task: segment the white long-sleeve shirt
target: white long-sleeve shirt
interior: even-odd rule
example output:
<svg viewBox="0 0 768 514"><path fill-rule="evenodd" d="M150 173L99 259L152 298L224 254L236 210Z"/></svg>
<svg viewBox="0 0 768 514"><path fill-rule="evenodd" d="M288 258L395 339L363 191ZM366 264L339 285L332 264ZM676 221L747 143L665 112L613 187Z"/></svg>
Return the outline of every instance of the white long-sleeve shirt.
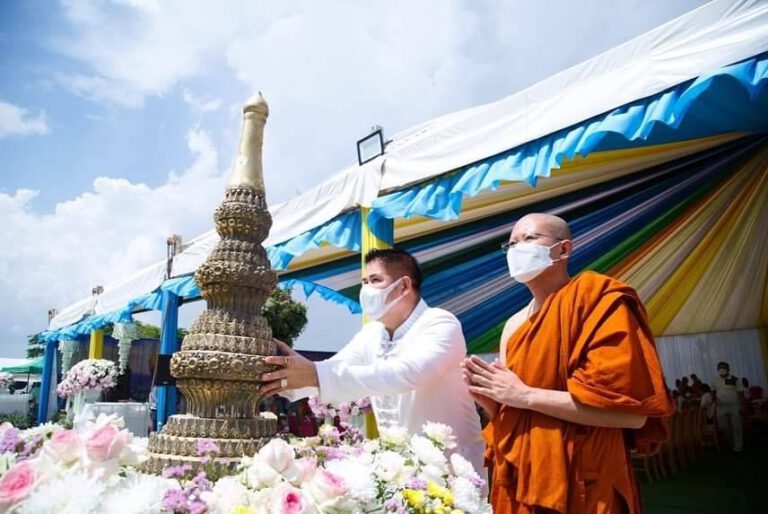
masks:
<svg viewBox="0 0 768 514"><path fill-rule="evenodd" d="M462 380L460 364L466 355L466 347L460 323L454 315L444 310L429 307L422 299L409 317L394 333L392 339L381 322L368 322L345 347L330 359L316 363L320 398L323 403L342 403L370 395L378 426L403 425L410 433L419 433L427 420L452 426L459 447L456 451L472 462L478 472L483 476L483 443L479 418L474 402ZM318 393L316 388L307 388L290 395L295 398Z"/></svg>

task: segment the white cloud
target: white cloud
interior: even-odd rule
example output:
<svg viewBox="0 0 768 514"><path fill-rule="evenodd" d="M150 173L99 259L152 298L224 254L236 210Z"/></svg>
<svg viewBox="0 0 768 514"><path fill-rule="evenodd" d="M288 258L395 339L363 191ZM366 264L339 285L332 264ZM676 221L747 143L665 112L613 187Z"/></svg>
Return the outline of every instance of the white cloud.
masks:
<svg viewBox="0 0 768 514"><path fill-rule="evenodd" d="M177 232L189 239L212 227L212 213L223 195L227 173L219 169L218 155L207 134L194 129L187 134L188 148L195 159L185 171L170 173L165 184L155 188L121 179L104 176L94 180L92 189L71 200L57 204L51 214L37 214L33 206L37 191L19 190L12 194L0 193L0 254L0 312L14 312L13 325L23 326L28 333L45 329L46 310L51 307L61 308L87 295L93 285L106 283L164 258L166 236Z"/></svg>
<svg viewBox="0 0 768 514"><path fill-rule="evenodd" d="M184 88L183 91L183 100L195 111L202 113L212 112L218 110L222 103L221 99L215 98L206 98L200 97L194 94L188 89Z"/></svg>
<svg viewBox="0 0 768 514"><path fill-rule="evenodd" d="M0 138L15 135L21 136L26 135L40 135L49 133L50 131L46 118L45 113L41 112L36 115L31 115L28 110L10 103L0 100Z"/></svg>

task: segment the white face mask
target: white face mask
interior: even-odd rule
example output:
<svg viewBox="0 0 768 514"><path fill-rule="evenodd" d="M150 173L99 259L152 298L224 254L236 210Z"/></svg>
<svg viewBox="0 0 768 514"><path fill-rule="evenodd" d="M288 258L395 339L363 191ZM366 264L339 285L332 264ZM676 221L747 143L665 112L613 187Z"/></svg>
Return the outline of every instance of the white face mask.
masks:
<svg viewBox="0 0 768 514"><path fill-rule="evenodd" d="M519 243L512 247L507 252L507 263L511 277L518 282L525 283L533 279L554 263L561 259L554 260L550 258L550 249L563 242L560 241L550 246L544 246L533 243Z"/></svg>
<svg viewBox="0 0 768 514"><path fill-rule="evenodd" d="M718 370L719 375L722 377L726 377L729 373L730 372L726 369L722 368Z"/></svg>
<svg viewBox="0 0 768 514"><path fill-rule="evenodd" d="M402 281L402 277L383 289L376 288L369 284L362 285L360 292L359 298L363 313L372 319L377 320L384 316L398 301L402 299L404 294L387 303L386 299L390 292Z"/></svg>

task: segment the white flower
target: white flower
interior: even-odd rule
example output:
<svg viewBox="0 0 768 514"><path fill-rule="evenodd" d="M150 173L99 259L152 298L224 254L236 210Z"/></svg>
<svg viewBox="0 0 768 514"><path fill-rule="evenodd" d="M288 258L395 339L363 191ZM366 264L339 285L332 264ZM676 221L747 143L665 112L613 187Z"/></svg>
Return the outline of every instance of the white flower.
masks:
<svg viewBox="0 0 768 514"><path fill-rule="evenodd" d="M470 462L458 453L453 453L450 458L452 468L455 475L462 478L476 481L481 479L481 478Z"/></svg>
<svg viewBox="0 0 768 514"><path fill-rule="evenodd" d="M272 440L258 451L257 458L260 462L269 466L279 472L287 471L294 462L295 458L294 449L284 440L277 438Z"/></svg>
<svg viewBox="0 0 768 514"><path fill-rule="evenodd" d="M16 460L16 453L5 453L0 455L0 477L13 466Z"/></svg>
<svg viewBox="0 0 768 514"><path fill-rule="evenodd" d="M379 429L380 439L383 444L397 449L398 448L404 448L408 441L408 431L403 427L380 427Z"/></svg>
<svg viewBox="0 0 768 514"><path fill-rule="evenodd" d="M249 500L246 505L250 506L254 512L260 513L265 513L274 490L273 488L264 488L256 491L249 491Z"/></svg>
<svg viewBox="0 0 768 514"><path fill-rule="evenodd" d="M479 490L467 479L462 477L457 477L453 482L451 486L451 491L453 495L454 505L455 508L468 512L476 513L482 511L482 506L485 502L481 498Z"/></svg>
<svg viewBox="0 0 768 514"><path fill-rule="evenodd" d="M446 483L444 476L446 472L445 468L443 467L432 464L428 464L421 468L420 476L424 481L429 482L433 482L442 487L445 487Z"/></svg>
<svg viewBox="0 0 768 514"><path fill-rule="evenodd" d="M423 463L429 465L433 465L444 469L448 463L443 451L436 447L434 443L425 437L416 434L411 437L410 447L415 456Z"/></svg>
<svg viewBox="0 0 768 514"><path fill-rule="evenodd" d="M93 479L84 472L68 472L48 483L44 483L34 491L32 495L19 505L18 510L19 514L88 514L102 512L100 508L108 482Z"/></svg>
<svg viewBox="0 0 768 514"><path fill-rule="evenodd" d="M202 492L201 499L209 505L209 514L230 514L237 505L248 505L250 501L248 489L237 479L233 477L224 477L217 481L211 491Z"/></svg>
<svg viewBox="0 0 768 514"><path fill-rule="evenodd" d="M325 468L332 473L342 479L348 488L350 498L362 503L367 504L373 502L376 498L377 493L376 484L372 474L371 466L354 457L349 458L329 461L325 464Z"/></svg>
<svg viewBox="0 0 768 514"><path fill-rule="evenodd" d="M247 482L257 488L266 487L271 487L284 480L294 483L298 483L303 475L302 469L297 466L293 447L281 439L273 439L263 447L259 451L254 458L247 461L246 476Z"/></svg>
<svg viewBox="0 0 768 514"><path fill-rule="evenodd" d="M132 470L126 470L126 476L119 481L116 486L108 491L101 501L105 511L116 514L152 514L162 511L164 497L166 490L173 486L178 486L176 481L156 476L136 472Z"/></svg>
<svg viewBox="0 0 768 514"><path fill-rule="evenodd" d="M275 470L269 466L261 464L258 459L254 459L253 464L245 469L245 476L248 484L255 488L259 489L265 487L271 487L277 484L281 479L281 475Z"/></svg>
<svg viewBox="0 0 768 514"><path fill-rule="evenodd" d="M411 468L406 466L406 458L402 455L393 451L385 451L376 455L375 460L376 466L374 472L380 479L398 486L404 486L410 476Z"/></svg>
<svg viewBox="0 0 768 514"><path fill-rule="evenodd" d="M51 422L48 422L26 430L25 430L20 433L21 438L26 441L30 441L37 436L41 436L45 439L48 439L54 433L65 429L62 426Z"/></svg>
<svg viewBox="0 0 768 514"><path fill-rule="evenodd" d="M367 439L362 442L362 448L365 453L373 454L381 450L381 445L379 439Z"/></svg>
<svg viewBox="0 0 768 514"><path fill-rule="evenodd" d="M425 435L431 440L445 449L453 449L457 447L456 438L451 427L441 423L428 422L423 425L422 430Z"/></svg>

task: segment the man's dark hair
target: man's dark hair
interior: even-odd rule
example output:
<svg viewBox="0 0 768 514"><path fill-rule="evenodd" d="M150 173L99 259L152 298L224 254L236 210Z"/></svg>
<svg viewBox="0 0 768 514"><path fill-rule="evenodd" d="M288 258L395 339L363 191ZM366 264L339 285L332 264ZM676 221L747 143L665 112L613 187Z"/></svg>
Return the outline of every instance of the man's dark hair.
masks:
<svg viewBox="0 0 768 514"><path fill-rule="evenodd" d="M717 364L717 369L719 369L722 367L727 368L729 371L730 369L729 363L722 361Z"/></svg>
<svg viewBox="0 0 768 514"><path fill-rule="evenodd" d="M389 269L395 270L405 276L410 277L415 291L420 294L423 277L418 261L408 252L402 249L373 249L366 254L364 259L365 265L373 261L380 261Z"/></svg>

